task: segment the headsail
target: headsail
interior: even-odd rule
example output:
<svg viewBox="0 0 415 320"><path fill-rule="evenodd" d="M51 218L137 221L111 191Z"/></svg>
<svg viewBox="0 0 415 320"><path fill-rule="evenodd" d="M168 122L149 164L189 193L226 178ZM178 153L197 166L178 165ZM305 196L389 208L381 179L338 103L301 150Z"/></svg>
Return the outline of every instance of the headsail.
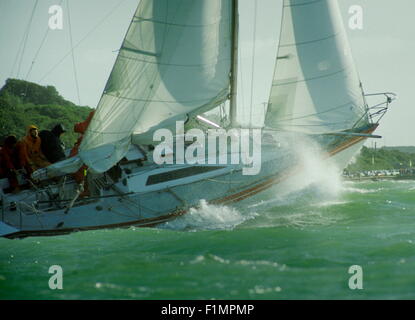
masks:
<svg viewBox="0 0 415 320"><path fill-rule="evenodd" d="M81 146L81 151L87 151L107 144L115 146L114 152L106 160L104 166L87 158L82 160L96 171L103 171L121 159L128 148L133 132L135 143L149 143L152 131L161 125L165 127L170 125L169 120L183 119L211 109L228 98L229 92L229 76L231 65L232 0L141 0L130 26L95 114Z"/></svg>
<svg viewBox="0 0 415 320"><path fill-rule="evenodd" d="M353 60L338 6L337 0L284 0L281 33L276 66L265 122L265 127L308 133L323 133L340 131L352 128L365 114L365 105L361 85Z"/></svg>

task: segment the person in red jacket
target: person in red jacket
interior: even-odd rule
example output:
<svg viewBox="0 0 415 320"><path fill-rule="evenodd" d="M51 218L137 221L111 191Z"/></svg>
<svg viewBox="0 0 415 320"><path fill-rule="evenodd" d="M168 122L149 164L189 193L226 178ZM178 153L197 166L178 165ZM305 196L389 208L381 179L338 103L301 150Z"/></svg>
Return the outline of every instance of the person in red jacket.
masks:
<svg viewBox="0 0 415 320"><path fill-rule="evenodd" d="M92 111L91 111L86 120L82 122L78 123L74 125L74 132L79 133L80 135L74 146L71 150L70 154L70 158L78 154L79 150L79 148L83 139L83 137L94 115L95 111L96 110Z"/></svg>
<svg viewBox="0 0 415 320"><path fill-rule="evenodd" d="M74 125L74 132L81 134L74 146L71 150L70 154L70 158L78 154L81 143L84 135L94 115L95 111L96 110L92 111L91 111L86 120L82 122L78 123ZM88 168L86 165L83 165L77 172L73 174L75 181L79 184L83 183L86 177L86 172ZM80 195L80 197L84 197L89 196L89 191L88 186L86 183L84 186L84 190Z"/></svg>
<svg viewBox="0 0 415 320"><path fill-rule="evenodd" d="M8 178L10 189L5 191L7 192L16 193L20 191L17 177L16 148L17 138L14 136L8 136L4 142L4 146L0 150L0 170L3 172L4 176Z"/></svg>

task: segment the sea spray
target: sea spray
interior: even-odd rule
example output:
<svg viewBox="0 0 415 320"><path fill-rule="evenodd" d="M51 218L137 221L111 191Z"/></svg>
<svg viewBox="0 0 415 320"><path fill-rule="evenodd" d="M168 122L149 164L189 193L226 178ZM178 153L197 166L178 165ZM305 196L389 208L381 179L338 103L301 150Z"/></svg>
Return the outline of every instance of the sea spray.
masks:
<svg viewBox="0 0 415 320"><path fill-rule="evenodd" d="M254 222L266 227L275 226L282 226L300 228L311 225L330 225L342 219L342 215L333 212L332 207L345 205L349 202L343 198L344 188L340 173L341 171L313 139L296 134L284 136L282 140L286 141L284 149L286 153L291 155L292 165L283 172L287 178L275 185L261 201L249 206L249 209L261 212Z"/></svg>
<svg viewBox="0 0 415 320"><path fill-rule="evenodd" d="M159 228L177 230L189 230L193 231L204 230L232 229L246 221L257 217L257 210L273 211L272 216L281 214L281 224L295 225L322 224L332 223L332 219L310 211L311 205L316 204L322 207L345 203L338 199L343 190L339 169L324 153L316 142L309 138L297 134L283 137L288 146L283 149L292 156L292 166L286 170L290 171L289 177L270 190L271 194L246 207L246 212L241 212L239 208L224 206L208 204L206 200L201 200L196 208L191 208L187 214L179 218L161 225ZM294 209L287 213L282 207ZM308 210L302 210L302 206L307 206ZM276 225L271 217L271 225ZM288 216L292 215L292 219ZM308 215L310 217L302 217Z"/></svg>
<svg viewBox="0 0 415 320"><path fill-rule="evenodd" d="M299 161L299 171L292 181L292 185L298 189L301 189L312 186L316 190L316 194L320 196L333 198L338 196L342 189L342 184L340 176L341 171L336 165L332 159L327 157L324 152L318 144L310 138L299 136L296 140L294 151Z"/></svg>
<svg viewBox="0 0 415 320"><path fill-rule="evenodd" d="M209 204L206 200L203 199L199 201L198 206L190 209L188 213L172 221L166 222L158 227L165 229L198 231L201 230L209 230L232 229L243 222L256 216L256 212L251 212L244 214L235 208L226 206Z"/></svg>

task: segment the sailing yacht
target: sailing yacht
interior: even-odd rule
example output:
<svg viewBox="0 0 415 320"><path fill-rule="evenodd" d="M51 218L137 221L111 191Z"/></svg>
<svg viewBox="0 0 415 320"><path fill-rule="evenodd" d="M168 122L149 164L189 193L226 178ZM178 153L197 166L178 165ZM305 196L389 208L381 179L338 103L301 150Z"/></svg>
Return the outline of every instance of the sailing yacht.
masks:
<svg viewBox="0 0 415 320"><path fill-rule="evenodd" d="M368 138L377 138L373 134L394 96L385 93L386 102L369 107L355 67L336 0L284 0L278 51L265 120L260 128L247 127L239 122L240 107L237 100L238 66L238 0L140 0L92 120L84 136L78 155L37 171L32 176L37 183L18 194L1 194L1 212L0 235L9 238L56 235L79 231L111 228L156 226L185 214L203 199L209 203L242 206L260 193L272 187L282 187L297 171L301 164L293 147L300 136L318 145L325 161L334 161L340 169L344 168ZM219 150L206 150L199 155L204 161L178 161L179 143L185 153L193 144L183 142L183 136L195 129L206 133L219 128L229 137L229 130L236 132L260 130L259 141L251 136L246 141L254 146L248 155L260 156L260 170L254 174L244 174L245 164L234 161L221 162ZM175 141L169 151L166 147L162 156L171 160L162 163L154 158L162 139L153 139L160 130L174 130ZM71 176L83 166L87 168L84 183L78 184ZM225 159L243 156L241 150L227 148ZM89 191L89 196L81 197L84 188ZM183 131L177 132L178 123L183 125Z"/></svg>

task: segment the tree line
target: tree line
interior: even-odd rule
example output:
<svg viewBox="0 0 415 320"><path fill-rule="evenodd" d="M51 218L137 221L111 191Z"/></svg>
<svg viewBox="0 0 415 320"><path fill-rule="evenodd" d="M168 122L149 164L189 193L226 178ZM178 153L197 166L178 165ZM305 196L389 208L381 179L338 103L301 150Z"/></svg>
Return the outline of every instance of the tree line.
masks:
<svg viewBox="0 0 415 320"><path fill-rule="evenodd" d="M67 131L61 138L67 148L72 147L79 135L73 132L73 125L79 122L85 120L92 109L85 106L78 106L71 102L64 99L58 92L54 86L42 86L34 83L16 79L8 79L5 84L0 90L0 139L2 140L9 135L14 135L19 139L26 135L26 128L30 125L36 125L40 131L45 129L49 130L53 128L56 124L60 123L65 127Z"/></svg>
<svg viewBox="0 0 415 320"><path fill-rule="evenodd" d="M400 150L405 150L412 151L412 149L408 147L406 148L392 148L384 147L379 149L364 147L361 150L360 154L356 156L355 160L345 169L350 172L356 172L376 170L406 169L408 169L412 164L412 168L415 168L415 152L405 152Z"/></svg>

